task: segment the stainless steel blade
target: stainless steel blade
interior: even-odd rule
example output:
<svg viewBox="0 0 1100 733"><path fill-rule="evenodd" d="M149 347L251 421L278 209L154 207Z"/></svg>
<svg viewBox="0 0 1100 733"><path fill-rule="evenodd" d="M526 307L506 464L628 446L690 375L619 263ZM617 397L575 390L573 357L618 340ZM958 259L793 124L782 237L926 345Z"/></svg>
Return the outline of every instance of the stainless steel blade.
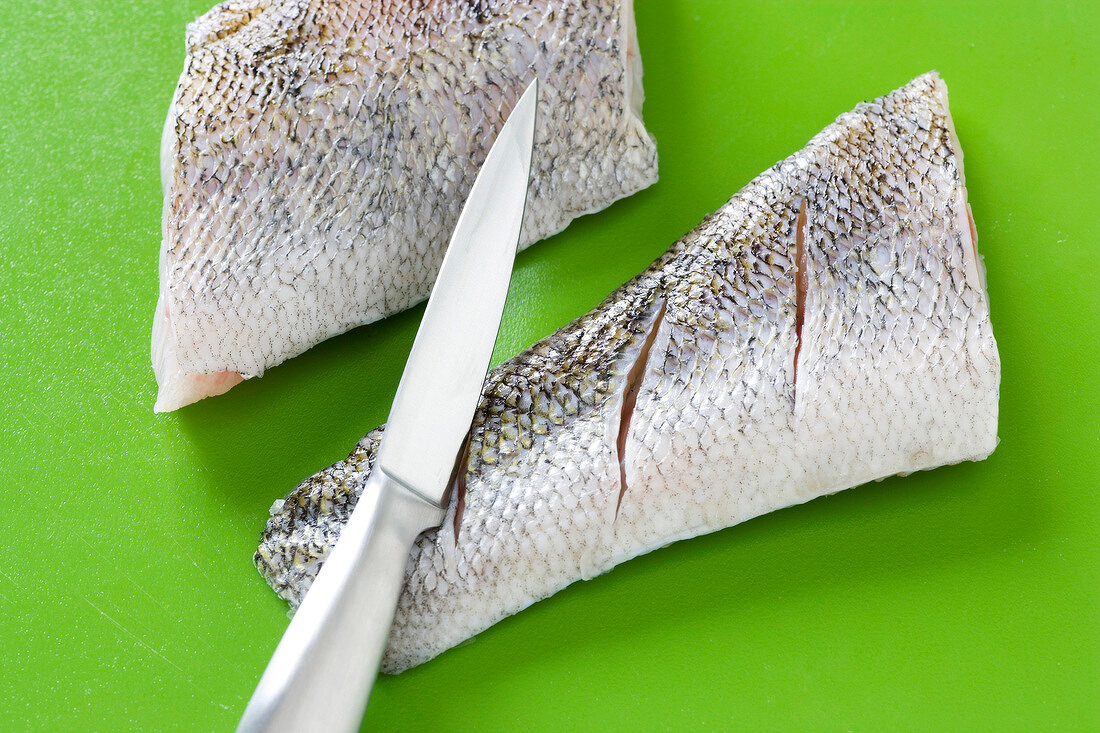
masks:
<svg viewBox="0 0 1100 733"><path fill-rule="evenodd" d="M424 498L440 503L477 405L502 316L523 217L533 142L538 90L536 81L526 90L510 114L477 177L455 229L394 400L378 456L378 464L389 475Z"/></svg>
<svg viewBox="0 0 1100 733"><path fill-rule="evenodd" d="M350 731L358 729L386 643L404 576L410 546L421 531L440 524L445 513L441 505L452 469L476 408L504 306L526 199L538 91L536 81L525 91L502 129L478 175L456 227L395 398L378 459L345 528L276 649L237 727L245 733L277 733L305 730Z"/></svg>

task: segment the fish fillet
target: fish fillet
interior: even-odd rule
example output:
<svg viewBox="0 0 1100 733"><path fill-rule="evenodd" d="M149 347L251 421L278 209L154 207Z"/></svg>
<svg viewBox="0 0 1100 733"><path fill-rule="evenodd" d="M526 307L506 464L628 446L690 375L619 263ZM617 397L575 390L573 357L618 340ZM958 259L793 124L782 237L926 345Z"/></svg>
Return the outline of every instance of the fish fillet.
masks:
<svg viewBox="0 0 1100 733"><path fill-rule="evenodd" d="M1000 366L964 183L962 155L951 120L945 83L933 72L843 115L794 155L761 174L642 273L589 313L489 373L445 523L417 538L382 668L393 673L418 664L541 598L655 548L879 478L988 456L996 445ZM347 459L311 477L275 505L254 561L277 594L297 605L337 537L371 469L381 427L364 437Z"/></svg>
<svg viewBox="0 0 1100 733"><path fill-rule="evenodd" d="M534 76L540 79L540 107L521 246L558 232L572 220L654 183L657 175L656 147L641 121L641 67L630 0L230 0L187 26L185 66L171 104L162 139L163 222L159 296L152 329L152 360L159 390L155 411L168 411L229 388L333 335L408 307L427 296L472 181L513 104Z"/></svg>

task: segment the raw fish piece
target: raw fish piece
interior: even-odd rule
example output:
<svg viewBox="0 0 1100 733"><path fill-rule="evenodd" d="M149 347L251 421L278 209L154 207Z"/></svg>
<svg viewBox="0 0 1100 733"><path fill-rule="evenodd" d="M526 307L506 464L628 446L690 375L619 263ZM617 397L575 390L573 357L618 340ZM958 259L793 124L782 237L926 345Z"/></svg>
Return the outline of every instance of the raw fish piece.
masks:
<svg viewBox="0 0 1100 733"><path fill-rule="evenodd" d="M1000 366L964 183L962 155L950 115L945 84L934 72L838 118L797 153L760 175L641 274L587 314L490 372L444 525L420 536L414 546L383 666L390 673L416 665L561 588L658 547L889 475L987 457L996 445ZM333 544L372 467L382 428L367 434L347 459L309 478L276 505L254 560L277 593L297 605Z"/></svg>
<svg viewBox="0 0 1100 733"><path fill-rule="evenodd" d="M539 121L521 247L555 233L573 220L654 183L657 175L656 147L642 124L641 67L630 0L423 0L232 0L216 7L187 27L185 66L171 104L162 139L163 239L160 260L160 292L152 330L152 361L159 388L155 411L167 411L222 392L329 337L407 307L427 297L463 203L481 163L518 96L536 75L540 80Z"/></svg>

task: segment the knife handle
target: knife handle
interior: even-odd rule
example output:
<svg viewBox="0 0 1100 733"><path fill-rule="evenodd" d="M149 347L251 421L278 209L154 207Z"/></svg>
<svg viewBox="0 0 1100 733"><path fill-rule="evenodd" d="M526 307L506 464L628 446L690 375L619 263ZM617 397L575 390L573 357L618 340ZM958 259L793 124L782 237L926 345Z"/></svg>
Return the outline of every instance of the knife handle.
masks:
<svg viewBox="0 0 1100 733"><path fill-rule="evenodd" d="M376 465L344 530L305 597L266 668L237 728L239 733L318 730L331 731L358 731L386 644L399 595L403 587L410 547L419 533L442 522L443 510L411 492Z"/></svg>

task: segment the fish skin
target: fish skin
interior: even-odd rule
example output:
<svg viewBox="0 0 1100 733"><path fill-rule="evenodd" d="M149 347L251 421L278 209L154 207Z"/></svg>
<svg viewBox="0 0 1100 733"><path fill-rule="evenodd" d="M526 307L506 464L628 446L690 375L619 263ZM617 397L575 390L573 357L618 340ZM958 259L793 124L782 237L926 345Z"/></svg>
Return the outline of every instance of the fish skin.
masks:
<svg viewBox="0 0 1100 733"><path fill-rule="evenodd" d="M185 67L172 100L162 139L163 217L159 296L152 329L151 357L159 389L155 411L169 411L209 395L218 394L329 337L407 307L427 297L463 203L492 142L518 97L536 74L540 80L540 106L521 247L562 230L571 220L653 184L657 177L656 146L641 120L641 67L630 0L423 0L415 3L362 0L235 0L220 4L187 27Z"/></svg>
<svg viewBox="0 0 1100 733"><path fill-rule="evenodd" d="M966 196L961 152L948 109L946 85L933 71L838 118L799 152L760 175L641 274L588 313L490 372L474 422L465 467L465 493L454 491L443 526L419 536L412 553L382 669L393 674L418 664L561 588L671 542L737 524L758 515L887 476L988 456L996 446L1000 365ZM372 467L381 427L362 439L348 458L309 478L275 506L253 561L275 591L296 607L339 533ZM620 415L630 372L650 337L652 341L618 463ZM799 250L805 277L803 329L799 335Z"/></svg>

